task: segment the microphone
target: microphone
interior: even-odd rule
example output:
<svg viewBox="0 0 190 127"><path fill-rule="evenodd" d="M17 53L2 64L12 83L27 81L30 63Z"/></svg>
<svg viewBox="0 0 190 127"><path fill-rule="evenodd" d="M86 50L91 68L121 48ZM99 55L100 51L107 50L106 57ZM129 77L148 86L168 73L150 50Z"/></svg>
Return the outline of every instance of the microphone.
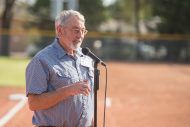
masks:
<svg viewBox="0 0 190 127"><path fill-rule="evenodd" d="M86 48L82 48L82 52L83 54L88 56L92 58L92 59L98 63L103 64L101 65L106 66L106 64L99 58L94 54L92 53L88 47L84 47Z"/></svg>

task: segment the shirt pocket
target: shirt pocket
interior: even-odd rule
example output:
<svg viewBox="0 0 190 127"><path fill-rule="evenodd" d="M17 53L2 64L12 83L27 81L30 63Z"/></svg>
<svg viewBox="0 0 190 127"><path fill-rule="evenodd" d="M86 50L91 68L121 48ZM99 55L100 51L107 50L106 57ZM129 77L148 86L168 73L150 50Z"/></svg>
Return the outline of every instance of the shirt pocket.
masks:
<svg viewBox="0 0 190 127"><path fill-rule="evenodd" d="M55 78L54 83L56 88L61 88L59 87L67 86L73 83L72 78L72 77L67 71L65 72L56 71L55 74Z"/></svg>

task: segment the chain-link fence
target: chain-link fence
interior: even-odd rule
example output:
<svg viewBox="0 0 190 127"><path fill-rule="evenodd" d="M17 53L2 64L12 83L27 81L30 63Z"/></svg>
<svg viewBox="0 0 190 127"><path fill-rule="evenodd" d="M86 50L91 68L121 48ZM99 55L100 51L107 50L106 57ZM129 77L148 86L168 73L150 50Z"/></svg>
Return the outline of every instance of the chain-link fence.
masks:
<svg viewBox="0 0 190 127"><path fill-rule="evenodd" d="M176 37L176 35L161 36L154 38L151 34L144 36L137 36L134 34L123 34L113 33L109 34L94 32L89 32L89 33L84 40L82 47L88 47L98 56L104 60L130 61L144 61L167 62L171 62L190 63L190 39L185 36L180 36ZM48 45L55 39L54 32L43 31L41 32L34 32L26 32L16 33L12 32L12 34L2 33L0 37L0 42L7 41L2 38L10 37L9 42L10 40L10 51L12 55L19 52L25 54L25 56L32 56L41 49Z"/></svg>

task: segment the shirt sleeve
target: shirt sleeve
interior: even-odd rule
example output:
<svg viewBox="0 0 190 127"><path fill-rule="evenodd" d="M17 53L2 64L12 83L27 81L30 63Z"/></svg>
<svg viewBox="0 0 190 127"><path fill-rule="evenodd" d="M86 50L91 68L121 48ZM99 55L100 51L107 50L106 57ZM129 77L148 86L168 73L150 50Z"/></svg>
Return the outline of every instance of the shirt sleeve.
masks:
<svg viewBox="0 0 190 127"><path fill-rule="evenodd" d="M29 93L36 94L40 94L46 91L47 89L47 74L48 76L46 69L48 68L45 68L44 64L41 63L39 59L36 58L32 60L28 65L26 69L26 95L27 97Z"/></svg>

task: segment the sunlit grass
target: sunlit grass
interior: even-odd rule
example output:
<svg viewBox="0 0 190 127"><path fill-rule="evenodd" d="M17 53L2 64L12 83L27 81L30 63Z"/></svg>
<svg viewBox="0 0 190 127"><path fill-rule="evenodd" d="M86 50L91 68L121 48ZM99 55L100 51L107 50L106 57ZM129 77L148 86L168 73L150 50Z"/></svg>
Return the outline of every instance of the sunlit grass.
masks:
<svg viewBox="0 0 190 127"><path fill-rule="evenodd" d="M19 86L24 87L25 85L25 70L27 65L29 61L29 59L20 58L4 57L0 57L0 86Z"/></svg>

